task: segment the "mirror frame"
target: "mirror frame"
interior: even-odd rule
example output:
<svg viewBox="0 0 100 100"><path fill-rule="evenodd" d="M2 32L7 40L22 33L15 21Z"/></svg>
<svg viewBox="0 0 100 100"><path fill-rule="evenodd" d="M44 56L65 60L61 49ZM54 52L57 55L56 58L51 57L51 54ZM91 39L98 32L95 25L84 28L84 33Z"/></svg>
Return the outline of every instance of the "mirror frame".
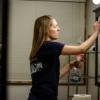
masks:
<svg viewBox="0 0 100 100"><path fill-rule="evenodd" d="M96 68L95 69L95 84L96 86L100 86L99 76L100 78L98 71L98 66L99 68L98 61L99 63L99 58L98 53L99 55L100 51L98 51L98 45L99 47L98 42L98 38L97 36L95 47L96 45L95 58L95 64ZM100 16L100 7L99 7L94 10L92 11L95 12L95 20L98 21L98 19Z"/></svg>
<svg viewBox="0 0 100 100"><path fill-rule="evenodd" d="M0 10L1 20L0 25L1 23L1 31L0 29L1 34L0 32L1 36L0 39L1 37L1 43L0 41L1 45L1 47L0 54L1 52L0 66L0 100L6 100L7 98L6 91L7 87L6 89L6 84L7 70L7 45L8 41L7 43L8 37L8 14L9 8L8 10L9 7L8 6L9 0L0 0L1 5L0 3L1 6Z"/></svg>

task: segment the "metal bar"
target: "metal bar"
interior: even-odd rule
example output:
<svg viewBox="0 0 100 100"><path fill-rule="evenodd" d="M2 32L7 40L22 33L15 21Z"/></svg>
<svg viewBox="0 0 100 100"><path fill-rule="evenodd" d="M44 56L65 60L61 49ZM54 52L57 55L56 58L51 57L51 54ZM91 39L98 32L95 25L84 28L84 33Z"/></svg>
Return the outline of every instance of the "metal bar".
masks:
<svg viewBox="0 0 100 100"><path fill-rule="evenodd" d="M68 84L67 92L67 100L69 100L69 96L71 96L69 94L70 90L70 86ZM68 62L70 63L70 55L68 58ZM68 82L69 84L69 75L68 77Z"/></svg>
<svg viewBox="0 0 100 100"><path fill-rule="evenodd" d="M86 73L87 77L89 76L88 72L89 74L89 54L87 54L87 64L86 69L87 69ZM86 79L86 94L88 94L88 78L84 78Z"/></svg>
<svg viewBox="0 0 100 100"><path fill-rule="evenodd" d="M78 83L76 86L76 94L78 94Z"/></svg>
<svg viewBox="0 0 100 100"><path fill-rule="evenodd" d="M97 99L100 100L100 96L99 98L100 94L100 88L98 86L97 91Z"/></svg>
<svg viewBox="0 0 100 100"><path fill-rule="evenodd" d="M44 2L42 1L49 2L65 2L78 3L85 3L87 1L81 1L77 0L79 1L69 0L65 1L67 0L21 0L24 1L39 1Z"/></svg>

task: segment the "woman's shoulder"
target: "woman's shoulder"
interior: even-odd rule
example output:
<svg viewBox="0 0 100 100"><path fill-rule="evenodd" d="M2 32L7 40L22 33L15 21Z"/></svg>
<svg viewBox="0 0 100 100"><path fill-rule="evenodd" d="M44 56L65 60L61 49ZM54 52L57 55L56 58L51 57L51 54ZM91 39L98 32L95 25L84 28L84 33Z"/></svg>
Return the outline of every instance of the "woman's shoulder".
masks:
<svg viewBox="0 0 100 100"><path fill-rule="evenodd" d="M59 45L63 45L65 44L58 41L46 41L42 44L45 45L52 45L50 46L55 45L53 46Z"/></svg>
<svg viewBox="0 0 100 100"><path fill-rule="evenodd" d="M64 44L56 41L45 41L41 46L38 52L39 55L60 55L61 53L62 47L63 49Z"/></svg>
<svg viewBox="0 0 100 100"><path fill-rule="evenodd" d="M65 44L57 41L45 41L42 46L42 48L46 48L45 51L47 49L52 50L56 49L63 48L64 45Z"/></svg>

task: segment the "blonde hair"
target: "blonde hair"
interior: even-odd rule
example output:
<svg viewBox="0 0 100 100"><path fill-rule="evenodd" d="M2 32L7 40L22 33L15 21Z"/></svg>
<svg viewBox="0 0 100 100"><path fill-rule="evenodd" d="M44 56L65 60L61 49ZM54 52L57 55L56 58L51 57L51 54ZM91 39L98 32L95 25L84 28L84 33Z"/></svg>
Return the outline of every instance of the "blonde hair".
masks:
<svg viewBox="0 0 100 100"><path fill-rule="evenodd" d="M40 47L44 40L45 42L47 37L48 31L48 29L51 24L51 20L54 18L50 15L45 15L43 16L42 16L36 19L34 26L34 30L33 34L34 34L33 38L32 47L30 55L30 60L32 60L36 55Z"/></svg>

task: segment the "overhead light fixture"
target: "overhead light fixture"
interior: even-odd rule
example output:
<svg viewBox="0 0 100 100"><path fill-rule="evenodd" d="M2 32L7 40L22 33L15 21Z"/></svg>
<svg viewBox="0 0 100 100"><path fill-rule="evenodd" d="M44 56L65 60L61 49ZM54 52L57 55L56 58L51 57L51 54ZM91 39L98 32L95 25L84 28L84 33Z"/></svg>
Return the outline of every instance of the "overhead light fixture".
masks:
<svg viewBox="0 0 100 100"><path fill-rule="evenodd" d="M96 5L100 4L100 0L92 0L95 5Z"/></svg>

